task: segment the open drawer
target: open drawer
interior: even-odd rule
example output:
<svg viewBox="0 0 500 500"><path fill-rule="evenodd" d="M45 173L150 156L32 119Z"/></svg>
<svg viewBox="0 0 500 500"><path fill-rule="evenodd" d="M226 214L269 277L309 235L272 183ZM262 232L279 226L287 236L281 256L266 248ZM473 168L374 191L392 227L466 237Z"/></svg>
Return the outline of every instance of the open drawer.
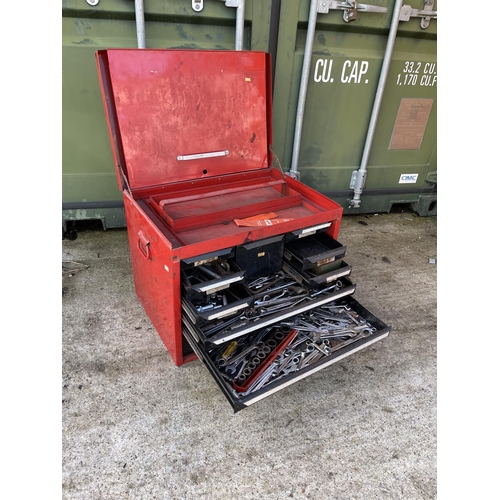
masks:
<svg viewBox="0 0 500 500"><path fill-rule="evenodd" d="M376 317L350 295L338 300L328 302L265 326L219 345L215 345L208 349L200 342L188 320L183 321L183 335L198 357L204 364L233 408L236 412L326 367L388 336L391 328Z"/></svg>
<svg viewBox="0 0 500 500"><path fill-rule="evenodd" d="M340 260L321 266L319 266L305 270L287 263L283 263L282 268L294 277L298 282L307 286L308 288L315 289L333 282L340 279L340 278L349 276L352 270L352 266L347 264L344 260Z"/></svg>
<svg viewBox="0 0 500 500"><path fill-rule="evenodd" d="M306 291L276 300L273 305L272 299L266 301L266 296L254 298L250 303L250 299L243 299L221 309L197 314L190 303L185 300L181 301L185 321L192 335L200 345L204 345L205 350L209 350L215 346L220 346L231 340L237 339L250 333L278 322L283 321L300 313L305 313L315 308L329 303L354 293L357 286L347 278L342 278L334 284L316 291L301 289ZM230 310L229 308L233 308L232 315L228 314Z"/></svg>
<svg viewBox="0 0 500 500"><path fill-rule="evenodd" d="M346 247L326 233L320 231L320 233L295 240L290 242L285 246L284 259L300 268L304 270L315 267L322 266L344 257L346 253Z"/></svg>

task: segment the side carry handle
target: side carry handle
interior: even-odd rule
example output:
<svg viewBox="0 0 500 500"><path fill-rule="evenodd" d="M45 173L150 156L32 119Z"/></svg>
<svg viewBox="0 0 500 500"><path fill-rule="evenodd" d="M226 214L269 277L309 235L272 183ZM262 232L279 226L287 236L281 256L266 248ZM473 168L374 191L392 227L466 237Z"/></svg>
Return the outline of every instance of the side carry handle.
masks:
<svg viewBox="0 0 500 500"><path fill-rule="evenodd" d="M139 239L137 244L138 248L143 255L145 259L149 259L151 257L150 242L148 238L144 235L142 231L139 231L138 234Z"/></svg>

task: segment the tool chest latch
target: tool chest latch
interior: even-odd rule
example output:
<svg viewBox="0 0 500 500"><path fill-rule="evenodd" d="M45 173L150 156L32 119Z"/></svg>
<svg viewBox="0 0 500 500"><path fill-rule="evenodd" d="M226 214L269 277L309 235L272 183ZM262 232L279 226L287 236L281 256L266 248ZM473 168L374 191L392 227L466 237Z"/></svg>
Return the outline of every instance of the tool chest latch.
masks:
<svg viewBox="0 0 500 500"><path fill-rule="evenodd" d="M319 13L327 14L331 10L344 10L343 16L344 22L350 22L356 20L358 12L386 13L388 8L360 3L354 0L347 0L343 2L340 1L330 0L328 1L319 1L317 9Z"/></svg>
<svg viewBox="0 0 500 500"><path fill-rule="evenodd" d="M422 29L426 29L430 24L430 19L437 19L437 11L433 11L434 4L434 0L425 0L423 10L414 9L409 5L403 5L400 12L399 21L409 21L413 17L422 17L421 24L420 24Z"/></svg>

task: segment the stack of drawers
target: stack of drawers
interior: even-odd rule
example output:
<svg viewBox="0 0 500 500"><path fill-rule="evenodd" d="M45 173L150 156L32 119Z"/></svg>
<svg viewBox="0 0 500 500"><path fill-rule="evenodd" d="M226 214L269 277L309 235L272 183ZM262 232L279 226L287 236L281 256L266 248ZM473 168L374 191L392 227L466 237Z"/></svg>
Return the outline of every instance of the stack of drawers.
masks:
<svg viewBox="0 0 500 500"><path fill-rule="evenodd" d="M236 411L281 389L386 336L391 329L352 298L357 286L350 281L352 267L345 262L346 247L323 231L301 237L290 233L182 261L182 315L183 333L196 354L205 364Z"/></svg>

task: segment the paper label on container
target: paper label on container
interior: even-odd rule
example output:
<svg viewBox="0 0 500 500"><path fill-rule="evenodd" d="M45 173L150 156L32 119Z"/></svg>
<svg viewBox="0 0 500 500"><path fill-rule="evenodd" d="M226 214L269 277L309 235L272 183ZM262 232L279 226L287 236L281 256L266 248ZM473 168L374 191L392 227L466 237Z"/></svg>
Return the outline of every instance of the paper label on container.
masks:
<svg viewBox="0 0 500 500"><path fill-rule="evenodd" d="M400 104L391 139L389 150L413 150L420 149L433 103L433 99L416 99L402 98Z"/></svg>

